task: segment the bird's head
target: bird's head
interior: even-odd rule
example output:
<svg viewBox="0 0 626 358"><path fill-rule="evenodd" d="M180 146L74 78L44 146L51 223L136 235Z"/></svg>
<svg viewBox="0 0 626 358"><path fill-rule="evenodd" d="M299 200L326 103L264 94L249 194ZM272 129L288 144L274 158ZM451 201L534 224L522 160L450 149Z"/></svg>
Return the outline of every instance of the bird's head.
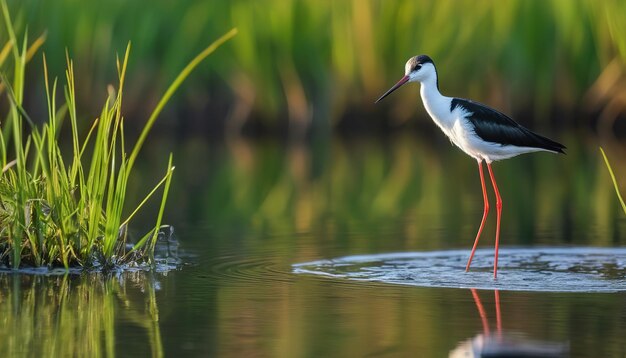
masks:
<svg viewBox="0 0 626 358"><path fill-rule="evenodd" d="M405 65L405 75L392 87L379 98L375 103L377 103L406 83L411 82L421 82L434 78L436 82L436 70L432 59L426 55L420 55L409 58Z"/></svg>

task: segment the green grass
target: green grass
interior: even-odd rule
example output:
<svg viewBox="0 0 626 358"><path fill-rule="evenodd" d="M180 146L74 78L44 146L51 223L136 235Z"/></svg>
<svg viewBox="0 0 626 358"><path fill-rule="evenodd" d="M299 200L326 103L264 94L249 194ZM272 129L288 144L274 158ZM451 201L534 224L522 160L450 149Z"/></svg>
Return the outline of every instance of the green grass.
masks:
<svg viewBox="0 0 626 358"><path fill-rule="evenodd" d="M0 178L0 264L14 268L22 266L101 266L108 267L129 262L153 262L153 255L174 168L171 153L162 178L129 215L125 216L127 184L138 156L155 121L165 105L193 69L218 47L237 33L232 30L211 44L187 65L169 87L156 106L134 144L127 147L129 140L125 136L122 109L126 75L131 47L129 42L123 57L117 59L117 87L109 86L109 95L104 101L99 117L95 119L87 133L81 133L78 125L80 116L77 112L74 64L68 55L62 103L56 103L60 91L58 80L49 78L45 55L43 60L48 117L42 128L34 124L22 106L25 81L26 66L34 51L43 42L43 35L29 46L26 34L20 46L6 2L1 0L2 13L9 39L0 54L3 91L10 102L6 117L0 118L3 126L0 136L0 153L2 172ZM141 207L162 188L161 204L153 229L130 247L127 241L127 228ZM65 118L71 127L71 151L65 154L61 148L59 134Z"/></svg>
<svg viewBox="0 0 626 358"><path fill-rule="evenodd" d="M624 211L625 214L626 212L626 204L620 193L617 181L607 157L603 149L601 147L600 150L608 170L611 177L614 188L615 188L616 194Z"/></svg>
<svg viewBox="0 0 626 358"><path fill-rule="evenodd" d="M520 112L539 121L553 109L570 109L579 105L591 86L610 63L618 63L622 71L626 62L626 2L618 0L581 0L542 2L519 0L477 3L470 0L389 1L375 0L331 1L303 0L267 0L262 3L253 0L209 1L186 0L182 1L154 0L148 8L141 3L118 0L98 2L24 0L12 2L19 11L21 28L27 23L35 31L51 30L46 45L60 52L66 45L97 74L95 81L106 82L109 65L106 55L114 48L121 48L129 38L133 39L136 58L142 68L132 74L141 94L152 93L153 79L140 72L146 68L156 73L162 68L171 73L184 65L181 53L189 49L204 47L206 37L220 33L226 28L237 27L243 34L215 59L214 66L200 70L196 81L188 89L186 102L192 104L198 93L226 101L239 101L242 106L249 105L261 121L270 126L285 119L289 107L296 113L306 112L312 107L313 124L334 124L349 110L368 108L377 97L401 76L406 58L421 53L431 54L439 66L443 93L485 101L515 115ZM409 120L419 108L416 89L403 91L384 106L393 106L391 123ZM563 124L580 119L564 114ZM169 75L161 73L157 80L166 80ZM63 56L51 56L51 62Z"/></svg>

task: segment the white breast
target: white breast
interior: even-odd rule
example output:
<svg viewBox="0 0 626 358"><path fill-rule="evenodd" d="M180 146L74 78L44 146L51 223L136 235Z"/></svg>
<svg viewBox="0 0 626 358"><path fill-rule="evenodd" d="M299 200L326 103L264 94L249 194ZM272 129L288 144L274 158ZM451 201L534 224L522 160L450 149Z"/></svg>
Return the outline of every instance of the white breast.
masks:
<svg viewBox="0 0 626 358"><path fill-rule="evenodd" d="M450 111L452 98L441 95L435 87L423 85L421 89L421 96L426 110L433 120L450 140L453 144L457 146L469 155L479 160L484 158L481 154L480 146L481 142L475 133L470 123L464 117L468 114L460 107L456 107L452 112Z"/></svg>
<svg viewBox="0 0 626 358"><path fill-rule="evenodd" d="M478 160L483 159L487 159L483 156L485 148L484 146L485 142L483 141L476 135L473 127L469 121L465 119L466 112L459 107L458 107L451 113L452 119L450 128L443 132L450 138L451 142L457 146L467 154L472 157Z"/></svg>

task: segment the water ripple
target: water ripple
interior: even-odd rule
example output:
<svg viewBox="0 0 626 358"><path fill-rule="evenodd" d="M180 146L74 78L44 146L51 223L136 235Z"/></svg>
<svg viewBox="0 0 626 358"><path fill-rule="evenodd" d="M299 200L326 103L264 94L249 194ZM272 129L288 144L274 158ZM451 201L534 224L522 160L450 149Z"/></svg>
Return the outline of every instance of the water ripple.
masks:
<svg viewBox="0 0 626 358"><path fill-rule="evenodd" d="M271 257L243 257L236 255L224 255L213 259L207 262L202 263L211 269L203 272L203 276L212 278L214 282L222 281L258 284L260 282L292 282L293 278L288 266L284 267L278 263Z"/></svg>
<svg viewBox="0 0 626 358"><path fill-rule="evenodd" d="M426 252L393 253L369 255L359 255L301 263L293 265L293 272L301 274L311 274L362 281L372 281L413 286L430 287L491 289L524 291L567 292L611 292L626 291L626 248L606 248L574 247L566 248L545 247L541 248L506 248L500 250L498 276L497 280L492 279L493 250L484 249L477 250L470 272L464 273L468 250L453 250Z"/></svg>

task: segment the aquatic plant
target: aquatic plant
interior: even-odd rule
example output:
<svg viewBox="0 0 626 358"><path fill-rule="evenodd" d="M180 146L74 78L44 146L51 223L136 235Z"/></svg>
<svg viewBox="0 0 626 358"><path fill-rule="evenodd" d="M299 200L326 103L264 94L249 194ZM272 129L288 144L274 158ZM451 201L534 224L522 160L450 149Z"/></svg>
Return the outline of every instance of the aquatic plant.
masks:
<svg viewBox="0 0 626 358"><path fill-rule="evenodd" d="M66 83L63 90L64 100L62 104L57 103L58 81L50 78L44 54L43 65L48 114L48 118L41 128L29 116L23 107L24 83L26 64L43 41L43 35L29 47L27 34L19 45L6 3L2 0L2 13L9 39L0 53L2 84L9 102L8 114L0 119L3 127L0 136L0 163L2 170L0 177L0 264L16 268L21 265L46 266L111 266L124 263L152 262L156 243L174 167L171 154L163 177L135 208L125 217L127 184L140 151L156 119L169 99L197 65L222 44L236 34L236 30L232 30L207 47L182 70L161 98L132 146L127 147L128 140L125 136L122 109L125 79L131 46L129 42L122 59L117 59L118 88L111 85L99 116L93 122L87 134L79 131L74 68L72 60L67 56ZM127 227L144 204L162 187L161 203L153 229L132 245L128 243ZM71 129L71 150L68 154L62 150L59 138L63 121L68 116Z"/></svg>
<svg viewBox="0 0 626 358"><path fill-rule="evenodd" d="M625 203L623 198L620 193L617 181L611 166L605 153L603 149L600 146L600 151L603 157L608 170L611 177L614 188L615 188L616 194L621 204L622 208L626 214L626 203Z"/></svg>

